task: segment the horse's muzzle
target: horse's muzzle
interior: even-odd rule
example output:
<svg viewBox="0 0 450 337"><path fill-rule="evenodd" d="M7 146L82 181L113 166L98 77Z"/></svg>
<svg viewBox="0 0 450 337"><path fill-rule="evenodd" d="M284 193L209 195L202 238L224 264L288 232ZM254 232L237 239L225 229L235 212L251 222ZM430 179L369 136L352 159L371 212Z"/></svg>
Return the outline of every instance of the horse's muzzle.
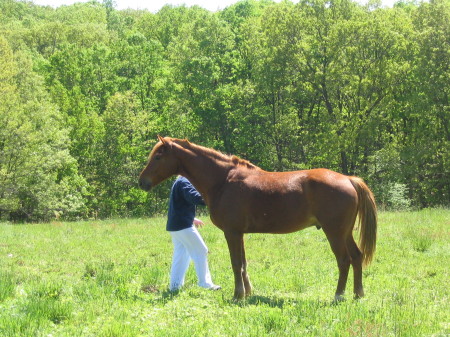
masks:
<svg viewBox="0 0 450 337"><path fill-rule="evenodd" d="M145 179L139 179L139 187L145 191L149 191L152 187L152 183L149 180Z"/></svg>

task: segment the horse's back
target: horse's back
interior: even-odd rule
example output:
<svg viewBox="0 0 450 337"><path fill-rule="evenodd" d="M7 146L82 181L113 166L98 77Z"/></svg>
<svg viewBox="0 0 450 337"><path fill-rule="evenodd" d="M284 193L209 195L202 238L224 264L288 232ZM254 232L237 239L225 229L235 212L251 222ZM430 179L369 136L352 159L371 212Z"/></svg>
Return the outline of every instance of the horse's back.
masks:
<svg viewBox="0 0 450 337"><path fill-rule="evenodd" d="M211 209L213 218L221 217L217 222L223 224L227 228L231 227L246 232L286 233L296 231L319 223L318 214L322 212L328 212L331 216L339 206L349 202L354 198L354 190L348 178L344 175L325 169L310 170L283 172L274 172L245 170L235 173L227 182L217 203L217 209Z"/></svg>
<svg viewBox="0 0 450 337"><path fill-rule="evenodd" d="M311 196L318 199L322 202L328 199L335 204L336 199L341 199L344 201L352 200L357 196L356 192L348 176L342 174L337 172L326 169L311 169L303 172L307 172L307 176L306 183Z"/></svg>

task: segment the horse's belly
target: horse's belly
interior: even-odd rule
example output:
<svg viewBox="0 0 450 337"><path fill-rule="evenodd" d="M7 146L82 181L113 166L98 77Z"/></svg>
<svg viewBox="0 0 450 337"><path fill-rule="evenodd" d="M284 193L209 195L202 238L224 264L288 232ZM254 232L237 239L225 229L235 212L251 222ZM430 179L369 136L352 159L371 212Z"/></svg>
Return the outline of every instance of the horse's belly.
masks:
<svg viewBox="0 0 450 337"><path fill-rule="evenodd" d="M273 212L266 212L261 208L261 212L255 215L255 214L250 218L247 224L247 232L251 233L252 232L281 234L295 232L311 226L317 223L317 219L306 212L302 213L297 210L292 209L288 211Z"/></svg>
<svg viewBox="0 0 450 337"><path fill-rule="evenodd" d="M308 227L318 222L312 215L308 200L301 190L299 185L296 190L292 189L284 192L279 192L275 190L261 189L256 190L246 189L229 189L217 199L210 209L212 219L216 226L225 231L232 230L247 233L288 233L297 231Z"/></svg>

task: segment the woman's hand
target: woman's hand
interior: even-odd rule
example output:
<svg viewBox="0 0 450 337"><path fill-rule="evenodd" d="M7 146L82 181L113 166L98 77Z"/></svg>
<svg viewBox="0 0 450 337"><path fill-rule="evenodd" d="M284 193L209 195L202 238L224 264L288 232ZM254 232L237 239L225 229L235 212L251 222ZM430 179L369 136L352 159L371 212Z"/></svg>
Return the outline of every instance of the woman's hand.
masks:
<svg viewBox="0 0 450 337"><path fill-rule="evenodd" d="M194 218L194 219L193 223L196 228L200 228L204 226L204 224L200 219Z"/></svg>

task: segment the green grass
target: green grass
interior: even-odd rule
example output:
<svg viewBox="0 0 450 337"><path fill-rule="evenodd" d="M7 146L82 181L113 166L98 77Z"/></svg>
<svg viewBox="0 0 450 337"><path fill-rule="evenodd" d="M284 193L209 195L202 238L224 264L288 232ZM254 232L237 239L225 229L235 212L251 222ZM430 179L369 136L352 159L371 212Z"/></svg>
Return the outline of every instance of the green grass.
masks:
<svg viewBox="0 0 450 337"><path fill-rule="evenodd" d="M232 301L233 279L226 242L221 231L210 224L200 231L211 251L209 259L214 282L223 286L223 291L212 292L197 287L194 267L189 268L185 288L175 295L167 291L172 248L171 239L164 229L165 219L116 220L22 225L0 224L0 336L86 336L115 337L138 336L403 336L450 336L449 278L450 252L450 210L425 210L418 212L380 213L377 251L372 265L364 271L365 299L352 300L352 274L349 278L347 300L336 305L332 302L338 274L335 260L322 231L313 228L287 235L271 235L253 234L245 236L250 278L254 286L254 295L238 303Z"/></svg>

